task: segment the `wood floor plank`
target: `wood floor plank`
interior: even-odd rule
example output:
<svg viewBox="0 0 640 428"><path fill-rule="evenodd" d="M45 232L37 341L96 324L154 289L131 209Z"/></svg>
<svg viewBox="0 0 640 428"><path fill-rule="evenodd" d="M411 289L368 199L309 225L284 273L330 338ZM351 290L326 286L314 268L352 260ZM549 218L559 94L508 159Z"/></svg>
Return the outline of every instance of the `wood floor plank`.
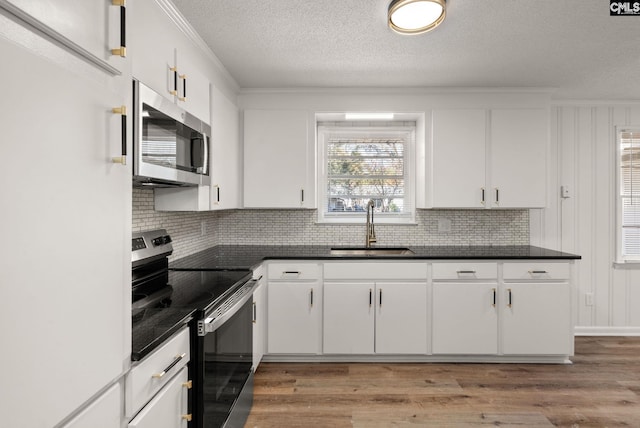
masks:
<svg viewBox="0 0 640 428"><path fill-rule="evenodd" d="M254 404L246 424L247 428L329 427L333 428L350 427L366 428L389 427L465 427L488 426L515 427L640 427L640 337L577 337L573 365L402 363L262 363L255 377Z"/></svg>

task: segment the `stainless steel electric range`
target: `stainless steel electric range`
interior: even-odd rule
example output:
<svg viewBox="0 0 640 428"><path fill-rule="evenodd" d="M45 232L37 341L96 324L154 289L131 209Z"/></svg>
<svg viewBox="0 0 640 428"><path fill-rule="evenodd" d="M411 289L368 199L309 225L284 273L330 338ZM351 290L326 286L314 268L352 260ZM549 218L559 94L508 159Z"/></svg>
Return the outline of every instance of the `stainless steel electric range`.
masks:
<svg viewBox="0 0 640 428"><path fill-rule="evenodd" d="M143 322L148 314L156 318L164 311L191 310L193 314L191 325L191 360L189 370L193 385L190 401L193 418L190 426L198 428L230 427L243 426L251 408L253 397L252 347L253 337L253 310L252 297L257 281L251 279L253 273L249 270L207 270L173 271L168 269L168 257L172 252L171 237L162 229L133 234L132 243L132 314L134 326L134 343L136 322Z"/></svg>

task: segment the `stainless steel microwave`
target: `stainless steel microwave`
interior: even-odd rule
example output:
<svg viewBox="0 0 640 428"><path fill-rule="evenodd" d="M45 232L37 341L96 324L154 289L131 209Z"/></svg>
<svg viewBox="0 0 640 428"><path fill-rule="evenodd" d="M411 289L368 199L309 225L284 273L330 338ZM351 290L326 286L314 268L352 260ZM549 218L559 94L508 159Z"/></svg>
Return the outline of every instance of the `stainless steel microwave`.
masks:
<svg viewBox="0 0 640 428"><path fill-rule="evenodd" d="M133 80L133 113L134 151L133 180L136 185L164 187L210 185L209 169L209 149L211 130L210 126L181 108L168 99L160 95L139 81Z"/></svg>

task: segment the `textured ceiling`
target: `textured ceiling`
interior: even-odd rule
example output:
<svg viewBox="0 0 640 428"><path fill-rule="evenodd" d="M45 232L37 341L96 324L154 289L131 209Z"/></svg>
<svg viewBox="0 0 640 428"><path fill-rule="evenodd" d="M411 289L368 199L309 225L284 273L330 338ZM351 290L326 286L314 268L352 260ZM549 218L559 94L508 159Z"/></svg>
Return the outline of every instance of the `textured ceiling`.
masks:
<svg viewBox="0 0 640 428"><path fill-rule="evenodd" d="M609 17L609 2L605 0L447 0L447 19L437 29L423 35L401 36L391 31L386 24L386 12L390 0L172 0L176 6L210 47L241 88L386 87L527 87L554 88L554 98L575 99L640 99L640 16Z"/></svg>

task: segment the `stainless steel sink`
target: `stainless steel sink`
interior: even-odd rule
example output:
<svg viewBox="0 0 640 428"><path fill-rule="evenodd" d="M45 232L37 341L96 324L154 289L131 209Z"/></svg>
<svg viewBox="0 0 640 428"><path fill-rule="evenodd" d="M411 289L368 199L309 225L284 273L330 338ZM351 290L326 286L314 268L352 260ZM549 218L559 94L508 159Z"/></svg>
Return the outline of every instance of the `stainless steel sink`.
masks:
<svg viewBox="0 0 640 428"><path fill-rule="evenodd" d="M366 247L356 248L337 247L335 248L331 248L331 255L342 256L382 256L405 255L411 255L415 253L407 248L401 248L397 247L389 248L378 247L364 248Z"/></svg>

